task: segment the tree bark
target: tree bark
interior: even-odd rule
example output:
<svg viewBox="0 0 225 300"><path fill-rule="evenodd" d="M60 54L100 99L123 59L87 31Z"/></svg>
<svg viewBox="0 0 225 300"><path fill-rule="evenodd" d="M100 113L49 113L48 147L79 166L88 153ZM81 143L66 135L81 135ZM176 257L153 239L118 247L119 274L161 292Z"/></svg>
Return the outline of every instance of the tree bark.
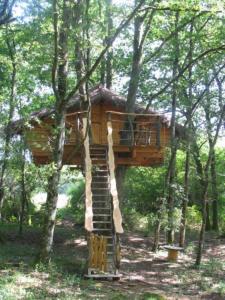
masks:
<svg viewBox="0 0 225 300"><path fill-rule="evenodd" d="M23 147L22 151L21 160L21 207L20 214L19 231L19 235L22 236L23 232L23 228L25 216L25 208L27 208L27 213L28 211L28 207L29 209L27 195L26 191L26 187L25 170L25 150ZM24 144L23 142L23 146L24 148Z"/></svg>
<svg viewBox="0 0 225 300"><path fill-rule="evenodd" d="M12 12L14 4L15 4L16 0L2 0L2 3L0 5L0 26L5 25L13 21L15 19L12 16Z"/></svg>
<svg viewBox="0 0 225 300"><path fill-rule="evenodd" d="M118 194L118 199L119 197L120 201L121 210L123 210L124 205L125 207L124 190L124 181L127 169L127 167L126 166L122 166L118 165L116 169L116 182Z"/></svg>
<svg viewBox="0 0 225 300"><path fill-rule="evenodd" d="M195 261L196 266L200 266L202 258L203 249L204 243L204 239L206 223L206 219L207 215L206 216L207 202L207 193L209 182L209 169L210 167L214 149L218 138L219 132L223 122L225 115L225 105L224 105L220 107L220 113L218 122L216 127L215 134L210 143L209 144L209 149L207 161L204 170L205 177L204 182L202 209L202 223L199 238L198 248L197 250L196 263Z"/></svg>
<svg viewBox="0 0 225 300"><path fill-rule="evenodd" d="M129 113L133 113L134 111L135 106L138 87L139 81L142 62L142 60L143 48L146 37L150 29L153 18L155 11L153 10L149 15L146 13L142 15L137 15L134 20L134 28L133 47L133 51L132 66L129 85L127 98L126 111ZM145 21L148 16L148 20L145 26L144 25L144 21ZM136 0L136 4L137 6L140 1Z"/></svg>
<svg viewBox="0 0 225 300"><path fill-rule="evenodd" d="M190 131L191 127L190 124L191 118L191 114L192 98L192 65L190 65L188 71L188 103L190 107L187 107L186 116L187 114L187 120L186 124L188 133L187 137L186 146L185 172L184 179L184 197L182 203L182 211L180 228L179 243L180 247L184 247L185 243L186 229L186 219L188 202L189 194L189 184L190 162ZM191 62L193 58L194 45L193 44L193 33L194 21L192 21L190 27L189 53L189 62Z"/></svg>
<svg viewBox="0 0 225 300"><path fill-rule="evenodd" d="M9 39L10 36L7 28L7 35L6 42L12 67L11 80L11 90L9 100L9 110L8 119L5 131L5 142L2 160L2 163L0 175L0 221L2 221L2 211L4 200L4 178L8 163L8 161L10 150L10 142L12 134L11 125L11 121L12 121L15 109L16 86L16 79L17 73L15 53L15 42L13 37L11 41Z"/></svg>
<svg viewBox="0 0 225 300"><path fill-rule="evenodd" d="M216 162L215 150L213 150L212 156L210 169L211 173L211 177L212 193L213 200L212 201L212 229L216 231L220 230L219 229L218 214L218 192L217 181Z"/></svg>
<svg viewBox="0 0 225 300"><path fill-rule="evenodd" d="M189 180L190 162L190 143L188 140L187 145L186 151L185 168L184 189L184 198L182 202L182 211L180 228L179 245L180 247L184 247L185 243L186 231L186 226L187 210L189 194Z"/></svg>
<svg viewBox="0 0 225 300"><path fill-rule="evenodd" d="M112 47L109 47L106 57L106 88L111 89L112 85L113 73L112 65L113 59L113 51ZM111 44L111 40L113 27L112 10L112 0L106 0L107 21L107 37L106 42L108 45Z"/></svg>
<svg viewBox="0 0 225 300"><path fill-rule="evenodd" d="M167 242L171 245L174 241L173 217L174 203L174 187L173 187L175 179L176 165L176 157L178 142L176 139L176 132L175 134L176 126L176 118L177 96L177 82L174 82L172 88L172 113L170 129L170 133L171 145L170 144L171 154L170 161L168 169L166 181L166 185L168 192L167 202L168 208L168 223L169 229L167 233ZM178 71L179 55L179 42L178 29L177 31L179 20L179 14L177 11L175 18L175 25L174 46L174 52L173 71L172 75L174 79L177 75Z"/></svg>
<svg viewBox="0 0 225 300"><path fill-rule="evenodd" d="M160 236L161 222L159 218L156 222L156 224L154 234L154 241L152 249L153 252L156 252L157 251L159 247Z"/></svg>
<svg viewBox="0 0 225 300"><path fill-rule="evenodd" d="M43 262L49 262L50 254L52 247L57 209L58 193L58 189L60 178L60 174L62 166L62 162L65 138L65 127L66 103L65 99L67 90L68 55L68 35L70 15L69 2L68 0L63 0L62 24L60 29L59 38L58 37L58 21L57 0L53 2L55 46L54 44L55 54L53 63L52 80L53 89L55 94L56 101L55 108L55 130L56 128L53 156L53 165L52 174L48 177L48 183L46 209L41 250L39 259ZM58 86L56 86L56 71L58 67L58 72L57 76L58 82Z"/></svg>

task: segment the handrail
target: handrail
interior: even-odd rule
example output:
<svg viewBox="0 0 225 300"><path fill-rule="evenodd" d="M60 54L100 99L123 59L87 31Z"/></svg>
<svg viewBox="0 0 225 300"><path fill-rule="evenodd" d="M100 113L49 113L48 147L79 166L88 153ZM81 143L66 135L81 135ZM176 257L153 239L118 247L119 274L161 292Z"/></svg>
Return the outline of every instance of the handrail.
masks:
<svg viewBox="0 0 225 300"><path fill-rule="evenodd" d="M71 116L79 114L88 113L88 111L77 111L79 112L75 112L67 114L66 113L66 117L69 116Z"/></svg>
<svg viewBox="0 0 225 300"><path fill-rule="evenodd" d="M164 114L153 113L151 114L147 114L131 113L126 113L114 111L106 111L107 114L116 114L121 115L136 116L153 116L157 117L162 116L163 118Z"/></svg>

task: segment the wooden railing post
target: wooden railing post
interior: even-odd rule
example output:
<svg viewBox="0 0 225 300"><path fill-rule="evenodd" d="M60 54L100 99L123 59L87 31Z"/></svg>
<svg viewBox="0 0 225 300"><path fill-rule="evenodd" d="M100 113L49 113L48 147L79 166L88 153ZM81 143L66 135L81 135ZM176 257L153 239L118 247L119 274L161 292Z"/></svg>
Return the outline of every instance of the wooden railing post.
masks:
<svg viewBox="0 0 225 300"><path fill-rule="evenodd" d="M89 124L88 115L84 114L82 119L83 123L83 127L82 130L84 142L85 156L85 209L86 207L85 214L85 229L90 232L93 230L93 217L92 196L92 191L91 187L92 181L92 163L90 155L90 147L88 130Z"/></svg>
<svg viewBox="0 0 225 300"><path fill-rule="evenodd" d="M108 113L107 125L108 135L108 161L110 176L110 192L112 196L113 204L113 219L116 233L123 233L122 222L122 218L119 206L119 202L117 188L116 184L115 169L115 163L113 147L113 133L112 120L111 113Z"/></svg>
<svg viewBox="0 0 225 300"><path fill-rule="evenodd" d="M161 147L161 121L159 116L157 117L156 132L156 147L159 148Z"/></svg>

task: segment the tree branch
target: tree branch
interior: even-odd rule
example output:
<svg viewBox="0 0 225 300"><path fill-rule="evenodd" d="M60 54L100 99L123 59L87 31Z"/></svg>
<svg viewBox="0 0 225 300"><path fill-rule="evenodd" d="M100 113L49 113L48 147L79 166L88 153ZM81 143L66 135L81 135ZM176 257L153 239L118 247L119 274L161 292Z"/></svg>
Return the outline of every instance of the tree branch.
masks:
<svg viewBox="0 0 225 300"><path fill-rule="evenodd" d="M180 78L189 67L199 61L199 60L212 53L221 51L225 51L225 44L215 48L211 48L203 52L190 62L184 67L180 70L178 74L173 78L159 91L152 95L151 96L149 102L150 103L153 99L159 96L165 92L174 82ZM149 109L150 105L149 103L148 105L146 107L146 111Z"/></svg>
<svg viewBox="0 0 225 300"><path fill-rule="evenodd" d="M102 51L98 57L95 62L87 73L80 79L76 85L67 96L65 100L67 103L73 95L77 92L79 88L93 73L96 69L100 63L102 59L106 53L123 29L126 28L135 15L139 10L141 7L145 2L145 0L141 0L139 4L133 10L125 21L122 21L118 28L116 30L113 37L110 40L110 41Z"/></svg>

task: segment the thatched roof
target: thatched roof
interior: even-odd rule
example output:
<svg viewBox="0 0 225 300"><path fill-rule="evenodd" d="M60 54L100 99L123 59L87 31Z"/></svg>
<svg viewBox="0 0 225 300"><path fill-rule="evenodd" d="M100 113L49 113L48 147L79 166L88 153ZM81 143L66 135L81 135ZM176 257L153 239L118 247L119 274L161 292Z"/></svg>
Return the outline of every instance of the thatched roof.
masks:
<svg viewBox="0 0 225 300"><path fill-rule="evenodd" d="M109 89L105 88L101 85L90 89L89 94L91 105L107 104L120 110L125 112L126 106L126 98L119 95ZM28 123L32 124L36 123L36 121L45 119L54 115L55 109L48 109L44 108L44 109L34 112L30 115ZM169 120L163 115L151 109L146 112L145 108L138 104L135 104L135 113L143 113L150 114L159 115L162 123L166 123L169 127ZM80 109L80 99L79 94L75 94L70 100L67 105L67 112L69 113L77 111ZM21 120L14 121L12 124L13 131L16 133L20 132L24 126L24 120L20 119Z"/></svg>
<svg viewBox="0 0 225 300"><path fill-rule="evenodd" d="M91 105L107 104L120 110L124 112L126 108L126 98L117 94L111 90L105 88L101 85L93 88L89 90L89 94ZM36 123L38 120L42 120L49 117L54 117L55 109L42 109L42 110L35 112L31 114L29 119L29 123L32 124ZM170 124L170 120L164 115L150 108L147 112L145 108L139 104L135 104L135 113L140 114L149 114L158 115L160 118L162 123L166 124L169 128ZM75 94L68 103L67 108L68 113L74 112L80 110L80 99L79 94ZM24 126L24 121L23 119L12 122L12 129L15 134L19 133L23 130ZM186 130L182 125L176 124L176 131L177 135L181 137L182 139L186 139Z"/></svg>
<svg viewBox="0 0 225 300"><path fill-rule="evenodd" d="M116 108L122 111L125 111L126 107L126 98L117 94L114 92L106 88L101 85L98 86L89 90L89 95L91 103L91 105L106 104ZM71 98L67 105L67 112L70 113L76 111L80 109L80 99L79 94L76 94L75 96ZM142 113L158 115L162 118L162 122L169 122L169 120L162 114L158 114L160 113L151 109L146 110L142 105L136 104L135 107L135 113ZM48 117L54 114L54 109L44 109L37 112L32 113L31 115L31 119L33 118L37 118L42 119L46 117Z"/></svg>

